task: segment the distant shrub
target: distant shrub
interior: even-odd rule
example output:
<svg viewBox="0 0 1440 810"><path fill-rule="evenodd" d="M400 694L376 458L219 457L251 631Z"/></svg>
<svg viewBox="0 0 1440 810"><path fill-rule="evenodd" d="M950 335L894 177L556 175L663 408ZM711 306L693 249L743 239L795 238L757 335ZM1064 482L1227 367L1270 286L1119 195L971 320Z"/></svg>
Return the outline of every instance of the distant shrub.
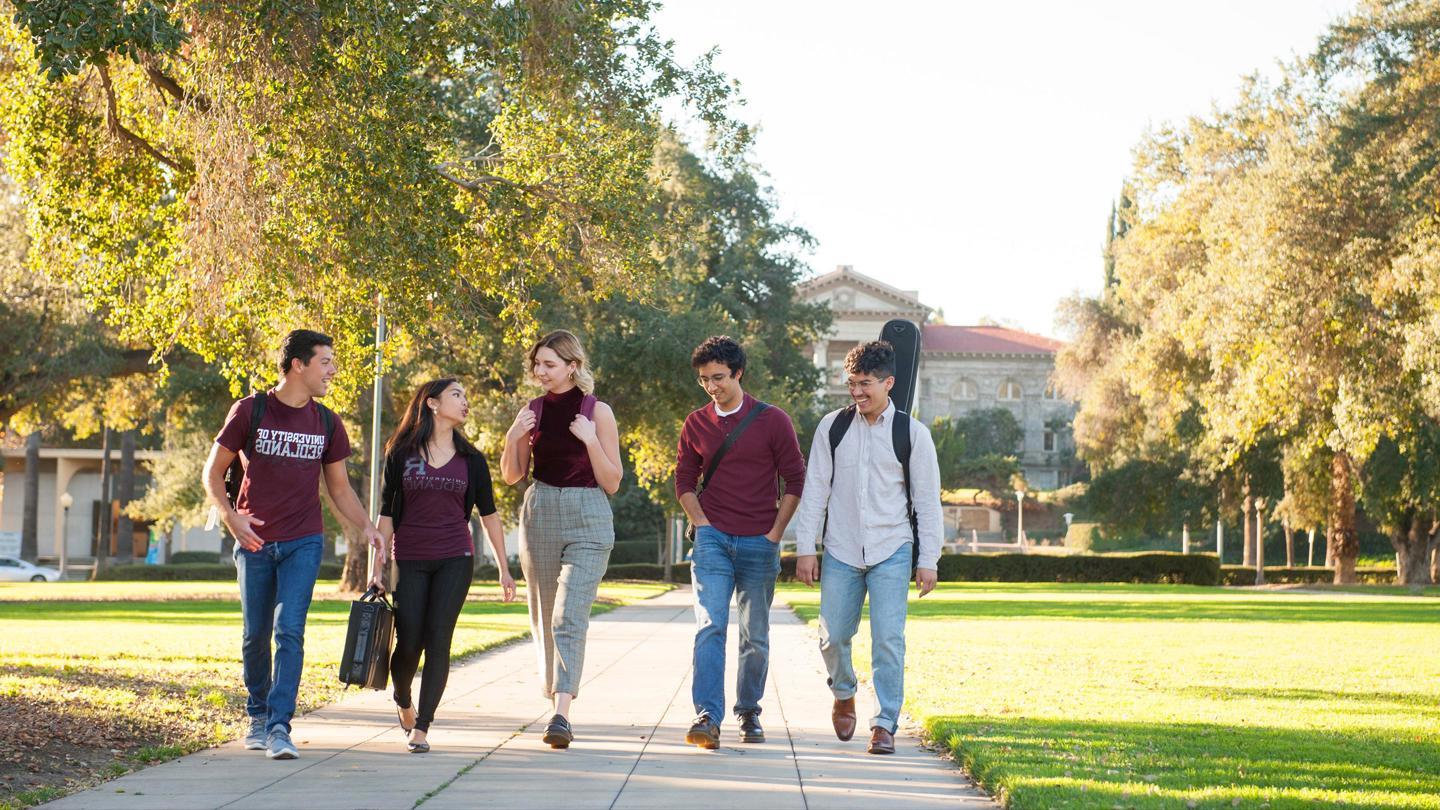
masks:
<svg viewBox="0 0 1440 810"><path fill-rule="evenodd" d="M654 540L632 540L630 541L617 541L612 549L609 560L610 566L638 563L657 563L659 558L659 550L658 543Z"/></svg>
<svg viewBox="0 0 1440 810"><path fill-rule="evenodd" d="M1114 554L1110 555L970 554L945 555L940 558L938 575L941 581L1030 582L1093 582L1182 584L1212 586L1220 583L1219 563L1213 555L1185 555L1173 553L1145 553L1132 555Z"/></svg>
<svg viewBox="0 0 1440 810"><path fill-rule="evenodd" d="M97 579L103 581L234 581L237 575L235 566L219 563L173 563L165 565L132 564L113 566L99 573ZM322 563L319 568L318 579L339 579L343 572L339 563Z"/></svg>
<svg viewBox="0 0 1440 810"><path fill-rule="evenodd" d="M662 581L664 576L664 568L660 564L654 563L628 563L630 564L610 565L602 578L608 580L637 580ZM677 562L672 565L672 579L677 582L685 582L690 580L690 562Z"/></svg>
<svg viewBox="0 0 1440 810"><path fill-rule="evenodd" d="M1300 568L1266 567L1265 572L1266 584L1329 584L1334 582L1334 570L1326 568ZM1356 567L1356 581L1361 584L1396 584L1397 574L1395 568L1377 567ZM1253 586L1255 582L1255 568L1251 566L1227 565L1222 568L1223 584L1231 586Z"/></svg>
<svg viewBox="0 0 1440 810"><path fill-rule="evenodd" d="M170 564L187 564L198 563L217 564L221 563L219 552L203 551L174 551L170 556Z"/></svg>

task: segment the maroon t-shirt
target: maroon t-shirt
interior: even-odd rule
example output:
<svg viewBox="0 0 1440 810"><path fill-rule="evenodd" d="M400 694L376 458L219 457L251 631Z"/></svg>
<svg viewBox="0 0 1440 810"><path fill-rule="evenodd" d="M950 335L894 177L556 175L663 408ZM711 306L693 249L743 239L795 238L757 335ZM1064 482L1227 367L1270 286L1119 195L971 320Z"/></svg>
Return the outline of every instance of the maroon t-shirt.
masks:
<svg viewBox="0 0 1440 810"><path fill-rule="evenodd" d="M404 503L401 523L394 528L396 560L433 560L473 555L473 547L464 505L468 481L467 463L464 456L457 452L447 463L437 468L432 466L418 455L406 460L401 481Z"/></svg>
<svg viewBox="0 0 1440 810"><path fill-rule="evenodd" d="M254 397L245 397L233 405L215 442L233 452L240 453L245 470L236 505L237 511L260 519L265 523L255 527L256 535L268 542L281 542L323 533L323 521L318 490L323 465L346 459L351 453L345 426L337 418L327 447L324 424L318 405L312 400L300 408L289 407L269 392L262 420L254 438L253 454L247 443Z"/></svg>
<svg viewBox="0 0 1440 810"><path fill-rule="evenodd" d="M570 426L579 412L585 393L577 386L561 394L546 393L532 450L533 476L537 480L556 487L597 487L586 445L570 431Z"/></svg>

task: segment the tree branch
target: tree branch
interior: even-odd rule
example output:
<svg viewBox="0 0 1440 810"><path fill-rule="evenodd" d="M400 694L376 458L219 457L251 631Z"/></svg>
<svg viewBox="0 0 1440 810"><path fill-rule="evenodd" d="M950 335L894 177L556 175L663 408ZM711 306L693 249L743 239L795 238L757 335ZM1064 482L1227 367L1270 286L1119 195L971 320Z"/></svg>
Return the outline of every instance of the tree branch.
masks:
<svg viewBox="0 0 1440 810"><path fill-rule="evenodd" d="M162 153L143 138L126 128L119 120L116 100L107 65L96 65L106 99L106 125L112 135L131 144L160 162L178 171L193 172L194 168L193 163L182 158L171 158Z"/></svg>
<svg viewBox="0 0 1440 810"><path fill-rule="evenodd" d="M208 112L210 108L210 102L204 95L187 92L173 79L151 64L145 64L144 68L147 76L153 85L172 96L176 101L191 103L199 112Z"/></svg>

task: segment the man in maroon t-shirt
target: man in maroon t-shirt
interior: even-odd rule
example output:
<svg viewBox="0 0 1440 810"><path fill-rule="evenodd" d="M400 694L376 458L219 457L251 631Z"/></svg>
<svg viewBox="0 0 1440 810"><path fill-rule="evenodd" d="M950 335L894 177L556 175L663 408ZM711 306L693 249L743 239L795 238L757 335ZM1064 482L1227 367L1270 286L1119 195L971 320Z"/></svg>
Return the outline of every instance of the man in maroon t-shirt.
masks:
<svg viewBox="0 0 1440 810"><path fill-rule="evenodd" d="M338 417L314 400L326 394L335 371L333 343L328 336L308 330L294 330L282 344L281 381L273 390L235 402L205 464L204 483L209 498L236 543L235 556L243 614L242 652L250 729L245 741L247 750L265 750L271 759L293 759L299 755L289 736L302 667L305 624L322 554L323 528L318 486L322 480L343 518L361 527L369 544L381 549L381 538L349 483L344 463L351 453L346 432ZM245 470L233 507L225 490L224 474L238 454ZM261 401L260 422L255 426L252 420ZM272 671L271 635L275 642Z"/></svg>
<svg viewBox="0 0 1440 810"><path fill-rule="evenodd" d="M732 593L736 597L739 631L737 701L732 709L740 721L740 741L758 744L766 739L758 718L768 670L768 617L779 567L779 542L799 503L806 468L791 420L785 412L745 394L741 387L746 358L742 347L728 336L707 338L692 354L692 366L713 402L691 413L685 421L677 449L676 494L695 531L691 568L696 600L697 629L694 646L692 696L697 716L686 737L689 743L708 749L718 749L725 697L724 683L726 634ZM731 433L738 435L697 495L697 486ZM785 481L783 498L779 494L777 479Z"/></svg>

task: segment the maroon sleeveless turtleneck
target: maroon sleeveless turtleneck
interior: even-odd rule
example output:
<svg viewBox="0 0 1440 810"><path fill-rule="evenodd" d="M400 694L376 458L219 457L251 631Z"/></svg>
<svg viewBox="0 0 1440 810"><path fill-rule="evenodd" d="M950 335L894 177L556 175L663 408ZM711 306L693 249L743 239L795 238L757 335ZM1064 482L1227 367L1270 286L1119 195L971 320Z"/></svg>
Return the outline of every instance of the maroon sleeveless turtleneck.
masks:
<svg viewBox="0 0 1440 810"><path fill-rule="evenodd" d="M579 412L584 395L583 391L577 386L561 394L545 393L539 427L539 431L532 448L533 476L537 480L556 487L598 487L585 444L571 433L569 427Z"/></svg>

